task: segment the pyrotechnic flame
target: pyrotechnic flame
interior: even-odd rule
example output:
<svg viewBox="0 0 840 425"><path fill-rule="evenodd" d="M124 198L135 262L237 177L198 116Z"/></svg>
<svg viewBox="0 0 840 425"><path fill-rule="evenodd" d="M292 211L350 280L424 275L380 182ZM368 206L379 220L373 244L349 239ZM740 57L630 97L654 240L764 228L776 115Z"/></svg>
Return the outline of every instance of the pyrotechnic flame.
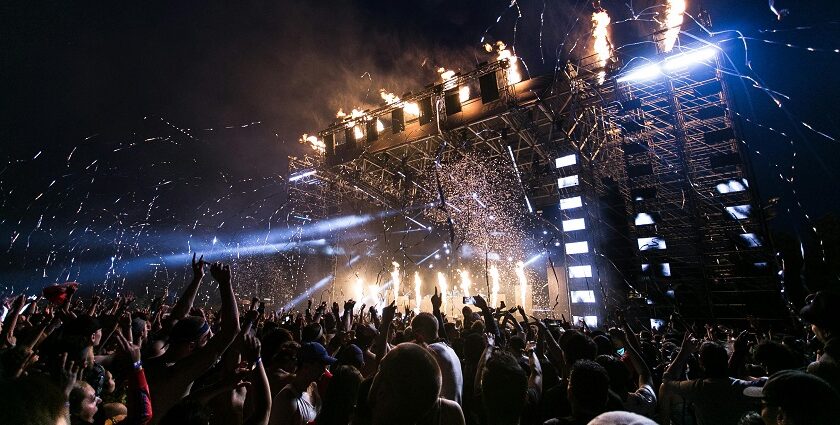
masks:
<svg viewBox="0 0 840 425"><path fill-rule="evenodd" d="M415 271L414 276L414 284L415 306L415 313L419 312L420 310L422 298L421 297L421 289L422 283L421 278L419 272Z"/></svg>
<svg viewBox="0 0 840 425"><path fill-rule="evenodd" d="M392 264L393 268L391 272L392 285L394 296L395 301L400 294L400 283L401 285L400 276L400 266L398 262L394 261Z"/></svg>
<svg viewBox="0 0 840 425"><path fill-rule="evenodd" d="M485 50L491 53L494 49L498 52L497 60L507 60L508 64L508 68L506 70L506 79L508 85L516 84L522 80L521 74L518 68L518 58L506 47L505 43L501 41L497 41L495 47L489 44L485 44Z"/></svg>
<svg viewBox="0 0 840 425"><path fill-rule="evenodd" d="M500 278L499 271L496 265L492 265L489 270L489 273L491 281L491 306L495 308L498 306L498 294L500 290Z"/></svg>
<svg viewBox="0 0 840 425"><path fill-rule="evenodd" d="M684 14L686 10L686 0L668 0L665 21L662 23L663 29L666 29L662 43L662 48L663 52L670 52L673 48L678 37L684 18Z"/></svg>
<svg viewBox="0 0 840 425"><path fill-rule="evenodd" d="M441 79L445 82L453 78L456 72L452 70L448 70L442 67L439 67L437 71L440 75Z"/></svg>
<svg viewBox="0 0 840 425"><path fill-rule="evenodd" d="M355 299L358 302L360 302L364 296L364 285L363 281L361 277L357 277L355 281L354 287Z"/></svg>
<svg viewBox="0 0 840 425"><path fill-rule="evenodd" d="M527 278L524 269L524 264L521 260L516 263L516 274L518 279L519 285L519 305L525 307L526 303L527 289Z"/></svg>
<svg viewBox="0 0 840 425"><path fill-rule="evenodd" d="M356 124L353 128L354 137L357 141L358 140L362 139L364 136L364 132L361 126Z"/></svg>
<svg viewBox="0 0 840 425"><path fill-rule="evenodd" d="M604 9L599 11L594 12L592 16L594 45L593 47L597 57L600 67L605 67L611 54L607 28L611 21L610 17ZM598 74L598 80L599 84L603 83L605 78L605 71L601 70Z"/></svg>
<svg viewBox="0 0 840 425"><path fill-rule="evenodd" d="M447 296L449 291L448 284L446 277L443 272L438 272L437 275L439 289L439 293L442 301L442 305L441 307L442 311L446 311L447 304L448 304Z"/></svg>
<svg viewBox="0 0 840 425"><path fill-rule="evenodd" d="M470 90L469 86L461 86L459 89L459 99L461 103L466 102L470 97Z"/></svg>
<svg viewBox="0 0 840 425"><path fill-rule="evenodd" d="M472 284L469 274L468 270L460 270L459 275L460 273L461 282L460 287L463 291L463 295L466 297L470 296L470 288Z"/></svg>
<svg viewBox="0 0 840 425"><path fill-rule="evenodd" d="M325 153L325 146L326 148L325 142L314 135L303 134L300 139L300 143L305 144L309 144L312 149L321 154Z"/></svg>
<svg viewBox="0 0 840 425"><path fill-rule="evenodd" d="M401 99L393 93L388 92L384 89L380 89L380 94L381 98L389 105L393 104L397 104L401 102ZM419 116L419 104L412 102L403 102L403 109L406 114L413 116Z"/></svg>
<svg viewBox="0 0 840 425"><path fill-rule="evenodd" d="M377 133L380 133L384 131L385 129L383 122L379 119L377 117L376 124L376 129Z"/></svg>

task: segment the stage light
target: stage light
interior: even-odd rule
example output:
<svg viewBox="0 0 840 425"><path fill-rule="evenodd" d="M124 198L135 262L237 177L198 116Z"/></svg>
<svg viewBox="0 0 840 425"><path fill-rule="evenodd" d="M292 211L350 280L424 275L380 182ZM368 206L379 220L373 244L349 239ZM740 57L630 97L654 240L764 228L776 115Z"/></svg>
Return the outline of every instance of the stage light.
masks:
<svg viewBox="0 0 840 425"><path fill-rule="evenodd" d="M630 81L637 82L649 80L657 77L662 74L660 66L657 64L650 64L636 69L623 76L618 78L616 81L620 83Z"/></svg>
<svg viewBox="0 0 840 425"><path fill-rule="evenodd" d="M689 65L705 63L716 56L717 52L717 48L710 46L701 49L672 56L666 59L661 68L667 71L672 71L688 67Z"/></svg>
<svg viewBox="0 0 840 425"><path fill-rule="evenodd" d="M318 170L310 170L306 171L294 174L289 177L288 181L291 182L297 181L302 179L316 174Z"/></svg>

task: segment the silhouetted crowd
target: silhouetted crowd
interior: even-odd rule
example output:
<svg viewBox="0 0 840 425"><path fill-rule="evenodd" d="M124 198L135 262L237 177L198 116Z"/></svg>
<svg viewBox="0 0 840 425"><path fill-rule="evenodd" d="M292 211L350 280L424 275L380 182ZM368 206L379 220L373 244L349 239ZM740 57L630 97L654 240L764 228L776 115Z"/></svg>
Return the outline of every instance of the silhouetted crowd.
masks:
<svg viewBox="0 0 840 425"><path fill-rule="evenodd" d="M267 311L257 298L239 308L229 266L193 258L193 278L172 306L166 303L168 293L146 301L128 297L80 299L76 282L50 286L37 299L20 295L4 301L0 334L0 424L293 424L444 424L496 425L565 424L665 424L690 425L759 424L840 424L840 335L840 294L824 291L811 295L797 317L784 324L752 320L739 331L719 324L698 325L677 319L657 330L629 323L619 311L605 329L590 329L587 324L531 317L521 308L492 308L479 296L455 318L443 315L439 294L432 296L432 312L417 312L391 304L379 309L354 302L309 304L304 311ZM197 308L195 300L208 268L221 296L220 308Z"/></svg>

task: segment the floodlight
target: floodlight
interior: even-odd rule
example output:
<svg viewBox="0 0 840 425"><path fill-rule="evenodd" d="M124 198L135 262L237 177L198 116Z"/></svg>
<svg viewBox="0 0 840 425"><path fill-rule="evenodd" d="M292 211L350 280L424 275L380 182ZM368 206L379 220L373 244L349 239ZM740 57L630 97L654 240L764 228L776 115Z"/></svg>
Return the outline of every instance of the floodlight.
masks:
<svg viewBox="0 0 840 425"><path fill-rule="evenodd" d="M297 181L309 176L315 175L317 172L317 170L309 170L304 172L295 174L289 177L288 181L291 182Z"/></svg>
<svg viewBox="0 0 840 425"><path fill-rule="evenodd" d="M652 79L658 77L662 73L659 64L650 64L636 69L625 75L617 79L617 82L639 81L643 81Z"/></svg>
<svg viewBox="0 0 840 425"><path fill-rule="evenodd" d="M690 65L695 64L705 63L716 56L717 52L716 47L708 46L704 48L672 56L665 60L662 66L663 69L667 71L671 71L684 68Z"/></svg>

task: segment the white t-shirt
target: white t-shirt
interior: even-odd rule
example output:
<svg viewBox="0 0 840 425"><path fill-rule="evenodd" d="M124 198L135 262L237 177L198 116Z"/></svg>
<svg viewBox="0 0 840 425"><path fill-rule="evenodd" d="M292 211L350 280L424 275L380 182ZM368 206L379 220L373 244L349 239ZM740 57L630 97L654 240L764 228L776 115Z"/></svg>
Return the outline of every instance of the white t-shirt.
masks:
<svg viewBox="0 0 840 425"><path fill-rule="evenodd" d="M294 416L295 425L305 425L315 420L319 409L319 400L313 400L312 394L308 391L300 392L291 384L289 384L281 390L281 393L287 393L295 407L295 418Z"/></svg>
<svg viewBox="0 0 840 425"><path fill-rule="evenodd" d="M441 371L442 379L442 385L440 397L453 401L461 405L462 401L463 383L463 378L460 361L453 349L445 343L439 342L428 345L428 348L435 358Z"/></svg>

